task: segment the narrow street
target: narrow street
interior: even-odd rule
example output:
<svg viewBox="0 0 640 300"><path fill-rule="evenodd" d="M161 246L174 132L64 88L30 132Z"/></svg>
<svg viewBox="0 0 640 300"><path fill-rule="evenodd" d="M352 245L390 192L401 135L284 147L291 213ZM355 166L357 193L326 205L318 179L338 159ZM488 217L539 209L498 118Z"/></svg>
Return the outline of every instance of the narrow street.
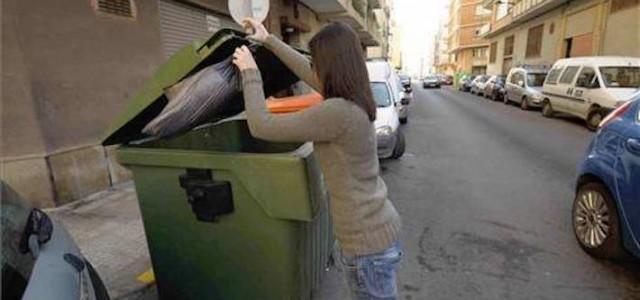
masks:
<svg viewBox="0 0 640 300"><path fill-rule="evenodd" d="M403 241L405 256L399 276L399 291L402 299L640 299L640 266L636 263L616 264L592 259L581 250L572 235L570 214L575 170L592 135L580 122L568 119L546 119L537 111L522 111L518 108L447 88L428 90L415 87L409 123L404 128L407 139L407 154L399 161L386 161L382 163L384 178L390 188L390 196L402 215L404 224ZM319 295L321 299L341 299L339 294L345 291L327 285L340 285L332 274Z"/></svg>

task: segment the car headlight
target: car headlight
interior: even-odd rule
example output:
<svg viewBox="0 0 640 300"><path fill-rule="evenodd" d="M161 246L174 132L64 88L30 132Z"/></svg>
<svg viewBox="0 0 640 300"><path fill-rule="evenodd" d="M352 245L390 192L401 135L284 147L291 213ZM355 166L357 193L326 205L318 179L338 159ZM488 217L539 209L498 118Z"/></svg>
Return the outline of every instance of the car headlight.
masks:
<svg viewBox="0 0 640 300"><path fill-rule="evenodd" d="M376 135L385 136L390 136L392 133L392 128L389 126L383 126L376 129Z"/></svg>

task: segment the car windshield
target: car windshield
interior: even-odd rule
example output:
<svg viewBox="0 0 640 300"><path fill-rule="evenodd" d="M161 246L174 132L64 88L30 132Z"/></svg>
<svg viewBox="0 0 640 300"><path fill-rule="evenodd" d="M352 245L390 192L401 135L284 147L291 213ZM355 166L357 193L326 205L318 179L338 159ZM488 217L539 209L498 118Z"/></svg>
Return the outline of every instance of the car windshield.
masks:
<svg viewBox="0 0 640 300"><path fill-rule="evenodd" d="M392 102L391 100L391 96L388 89L386 84L382 82L372 82L371 85L372 90L375 102L376 102L377 107L386 107L390 106Z"/></svg>
<svg viewBox="0 0 640 300"><path fill-rule="evenodd" d="M640 67L601 67L600 72L605 85L610 88L640 88Z"/></svg>
<svg viewBox="0 0 640 300"><path fill-rule="evenodd" d="M545 73L530 73L528 74L527 75L527 85L531 87L542 87L547 74Z"/></svg>

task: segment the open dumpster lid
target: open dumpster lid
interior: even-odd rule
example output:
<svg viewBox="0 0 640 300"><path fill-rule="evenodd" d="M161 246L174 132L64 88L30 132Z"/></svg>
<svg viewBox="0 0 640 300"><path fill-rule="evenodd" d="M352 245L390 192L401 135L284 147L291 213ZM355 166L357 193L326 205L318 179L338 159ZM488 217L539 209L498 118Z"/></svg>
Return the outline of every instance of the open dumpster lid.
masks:
<svg viewBox="0 0 640 300"><path fill-rule="evenodd" d="M133 97L129 102L126 108L114 121L107 131L103 139L103 145L119 144L148 137L141 132L145 125L155 118L162 110L168 102L164 94L164 90L190 75L205 67L219 62L231 56L237 47L250 44L244 33L230 29L221 29L204 42L196 41L184 47L163 64L145 84ZM275 55L262 46L258 46L254 54L258 67L262 73L265 96L270 96L290 86L299 80ZM238 99L233 102L243 106L243 99Z"/></svg>

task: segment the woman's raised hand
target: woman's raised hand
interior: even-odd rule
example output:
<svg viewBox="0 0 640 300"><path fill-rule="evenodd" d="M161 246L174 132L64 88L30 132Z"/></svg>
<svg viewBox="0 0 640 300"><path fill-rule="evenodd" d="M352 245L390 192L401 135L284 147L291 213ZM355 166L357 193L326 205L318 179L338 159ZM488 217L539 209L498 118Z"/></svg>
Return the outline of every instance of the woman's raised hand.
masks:
<svg viewBox="0 0 640 300"><path fill-rule="evenodd" d="M233 62L238 68L241 71L249 69L257 69L256 63L249 49L245 46L241 46L236 49L233 55Z"/></svg>
<svg viewBox="0 0 640 300"><path fill-rule="evenodd" d="M269 35L268 31L266 29L262 24L251 18L247 18L243 20L243 25L248 35L248 38L259 42L264 43Z"/></svg>

